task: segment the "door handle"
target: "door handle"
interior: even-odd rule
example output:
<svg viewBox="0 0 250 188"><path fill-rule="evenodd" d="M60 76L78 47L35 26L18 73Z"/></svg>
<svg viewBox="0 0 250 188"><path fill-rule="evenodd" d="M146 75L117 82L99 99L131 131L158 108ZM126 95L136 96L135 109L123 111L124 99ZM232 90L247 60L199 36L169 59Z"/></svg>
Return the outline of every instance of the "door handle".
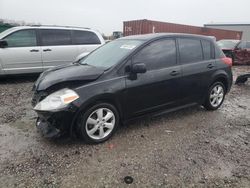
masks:
<svg viewBox="0 0 250 188"><path fill-rule="evenodd" d="M39 50L33 49L31 50L29 51L31 52L39 52Z"/></svg>
<svg viewBox="0 0 250 188"><path fill-rule="evenodd" d="M43 49L44 52L51 51L53 50L50 49Z"/></svg>
<svg viewBox="0 0 250 188"><path fill-rule="evenodd" d="M173 71L169 74L172 76L175 76L180 74L180 72L178 71Z"/></svg>
<svg viewBox="0 0 250 188"><path fill-rule="evenodd" d="M213 64L209 64L208 66L207 64L207 68L211 69L215 66Z"/></svg>

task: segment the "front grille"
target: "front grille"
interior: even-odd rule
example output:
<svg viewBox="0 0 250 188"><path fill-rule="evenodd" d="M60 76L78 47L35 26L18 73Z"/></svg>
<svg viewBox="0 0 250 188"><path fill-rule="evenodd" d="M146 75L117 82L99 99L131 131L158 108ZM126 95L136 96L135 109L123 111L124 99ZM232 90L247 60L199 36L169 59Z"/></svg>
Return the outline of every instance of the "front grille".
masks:
<svg viewBox="0 0 250 188"><path fill-rule="evenodd" d="M34 108L37 104L38 103L48 96L49 95L45 92L35 92L32 98L32 99L31 103Z"/></svg>

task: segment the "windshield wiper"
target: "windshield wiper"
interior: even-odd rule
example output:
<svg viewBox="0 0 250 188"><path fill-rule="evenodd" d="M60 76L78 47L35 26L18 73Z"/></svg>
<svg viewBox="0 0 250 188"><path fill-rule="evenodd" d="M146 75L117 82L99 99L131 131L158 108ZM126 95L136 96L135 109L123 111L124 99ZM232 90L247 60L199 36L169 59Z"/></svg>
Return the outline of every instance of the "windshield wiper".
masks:
<svg viewBox="0 0 250 188"><path fill-rule="evenodd" d="M95 67L94 65L91 65L87 63L78 63L81 65L85 65Z"/></svg>

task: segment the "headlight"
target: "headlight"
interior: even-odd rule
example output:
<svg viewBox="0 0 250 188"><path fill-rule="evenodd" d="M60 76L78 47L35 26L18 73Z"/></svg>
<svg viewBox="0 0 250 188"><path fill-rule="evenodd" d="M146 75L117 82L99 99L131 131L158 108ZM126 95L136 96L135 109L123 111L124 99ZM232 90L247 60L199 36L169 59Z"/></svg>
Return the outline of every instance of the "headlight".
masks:
<svg viewBox="0 0 250 188"><path fill-rule="evenodd" d="M34 109L34 110L43 111L52 111L61 109L65 107L70 103L74 101L79 98L78 94L74 91L70 89L65 88L53 93L48 96L43 100L36 105Z"/></svg>

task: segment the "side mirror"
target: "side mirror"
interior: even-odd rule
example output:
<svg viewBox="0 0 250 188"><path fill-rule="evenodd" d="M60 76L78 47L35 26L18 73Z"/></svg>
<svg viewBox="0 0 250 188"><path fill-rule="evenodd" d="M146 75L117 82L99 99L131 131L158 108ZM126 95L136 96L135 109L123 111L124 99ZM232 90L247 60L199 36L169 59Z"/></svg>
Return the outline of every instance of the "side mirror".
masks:
<svg viewBox="0 0 250 188"><path fill-rule="evenodd" d="M136 74L137 73L145 73L147 71L146 66L144 63L135 63L137 64L133 64L131 70L131 72Z"/></svg>
<svg viewBox="0 0 250 188"><path fill-rule="evenodd" d="M8 44L6 40L0 40L0 48L4 48L8 46Z"/></svg>

